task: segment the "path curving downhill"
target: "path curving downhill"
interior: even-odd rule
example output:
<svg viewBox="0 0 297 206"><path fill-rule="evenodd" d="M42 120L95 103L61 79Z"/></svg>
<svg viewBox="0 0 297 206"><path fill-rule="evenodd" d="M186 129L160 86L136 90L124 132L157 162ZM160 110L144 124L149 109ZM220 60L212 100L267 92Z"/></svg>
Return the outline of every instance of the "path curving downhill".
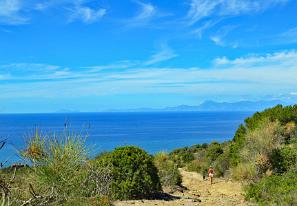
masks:
<svg viewBox="0 0 297 206"><path fill-rule="evenodd" d="M208 181L203 180L202 176L195 172L188 172L180 168L180 170L182 177L182 182L183 186L188 189L181 191L177 191L167 196L171 198L165 198L162 200L144 200L122 201L117 201L113 204L116 206L131 206L129 205L138 206L177 206L197 206L195 205L204 206L252 206L253 204L245 201L242 192L242 186L240 182L227 181L221 178L214 178L214 184L210 185Z"/></svg>

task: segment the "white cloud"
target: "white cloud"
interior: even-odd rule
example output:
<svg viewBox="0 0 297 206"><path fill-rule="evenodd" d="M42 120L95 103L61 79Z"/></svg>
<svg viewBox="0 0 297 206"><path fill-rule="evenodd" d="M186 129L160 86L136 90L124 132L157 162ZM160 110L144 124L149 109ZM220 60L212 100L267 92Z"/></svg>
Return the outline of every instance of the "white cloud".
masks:
<svg viewBox="0 0 297 206"><path fill-rule="evenodd" d="M251 67L270 66L289 67L293 66L297 67L297 52L293 50L294 51L284 51L270 54L260 55L251 55L246 57L242 57L231 60L225 57L216 58L214 61L215 66L222 66L230 68L231 67Z"/></svg>
<svg viewBox="0 0 297 206"><path fill-rule="evenodd" d="M139 10L137 14L133 17L127 20L124 20L125 25L128 26L132 27L137 26L142 26L147 24L158 15L157 9L153 4L149 3L145 3L141 1L137 0L132 1L134 2L139 6Z"/></svg>
<svg viewBox="0 0 297 206"><path fill-rule="evenodd" d="M60 7L61 5L65 6L69 6L73 7L77 5L83 5L83 4L88 2L90 0L39 0L38 2L34 4L33 8L37 10L42 10L49 9L53 7Z"/></svg>
<svg viewBox="0 0 297 206"><path fill-rule="evenodd" d="M199 39L201 39L204 32L208 29L212 27L221 21L219 20L215 20L217 21L207 21L201 26L197 28L193 31L192 30L192 34L196 35Z"/></svg>
<svg viewBox="0 0 297 206"><path fill-rule="evenodd" d="M137 4L141 6L141 9L138 15L134 17L134 20L137 21L141 21L149 19L153 17L156 13L156 9L152 4L148 3L144 3L140 1L135 1Z"/></svg>
<svg viewBox="0 0 297 206"><path fill-rule="evenodd" d="M280 34L276 37L276 40L281 43L297 43L297 27L293 27L295 28L290 28L290 29Z"/></svg>
<svg viewBox="0 0 297 206"><path fill-rule="evenodd" d="M0 0L0 24L14 25L27 23L29 19L22 16L21 13L22 10L24 5L22 1L20 0Z"/></svg>
<svg viewBox="0 0 297 206"><path fill-rule="evenodd" d="M88 72L97 72L107 70L124 69L130 68L140 63L137 61L130 61L126 60L128 61L122 61L111 64L95 66L91 66L81 67L84 69L89 69Z"/></svg>
<svg viewBox="0 0 297 206"><path fill-rule="evenodd" d="M23 24L28 23L30 19L29 20L28 14L33 11L37 11L40 12L48 9L57 8L62 8L70 11L70 15L68 12L68 20L71 21L79 20L85 23L93 23L99 20L107 14L107 10L103 8L94 8L85 5L90 1L86 0L57 0L35 1L11 0L0 0L0 24L12 25Z"/></svg>
<svg viewBox="0 0 297 206"><path fill-rule="evenodd" d="M251 14L263 11L271 7L287 3L290 0L232 0L191 0L190 9L188 12L187 17L190 25L194 24L205 18L213 16L234 16L246 14Z"/></svg>
<svg viewBox="0 0 297 206"><path fill-rule="evenodd" d="M88 72L97 72L104 71L119 70L123 70L132 69L136 67L144 67L151 66L158 63L167 61L174 58L178 56L167 44L163 43L162 43L159 50L151 56L148 60L144 61L134 60L135 61L127 60L118 62L111 64L103 65L93 66L81 67L88 70L89 68Z"/></svg>
<svg viewBox="0 0 297 206"><path fill-rule="evenodd" d="M230 25L228 26L224 26L219 29L214 35L210 36L210 40L214 42L216 45L221 46L228 46L233 48L237 48L238 45L236 43L232 43L228 41L227 42L227 37L229 33L237 27L238 26Z"/></svg>
<svg viewBox="0 0 297 206"><path fill-rule="evenodd" d="M208 68L202 68L194 67L190 68L174 67L164 67L144 66L140 64L136 64L126 69L119 69L104 71L98 69L97 72L94 68L76 69L69 69L62 67L52 67L44 66L46 72L28 72L20 76L6 71L0 74L7 84L1 85L1 98L26 96L29 97L41 95L46 96L57 97L62 95L65 97L77 97L95 95L100 95L148 93L167 93L182 94L186 93L190 95L212 96L227 95L235 97L245 96L254 97L260 97L264 95L289 94L294 95L292 89L297 88L297 51L284 51L282 52L260 55L254 55L231 59L224 57L215 59L213 65ZM36 69L39 67L41 71L42 65L37 64Z"/></svg>
<svg viewBox="0 0 297 206"><path fill-rule="evenodd" d="M289 95L293 96L297 96L297 92L290 92Z"/></svg>
<svg viewBox="0 0 297 206"><path fill-rule="evenodd" d="M66 75L70 74L68 68L64 68L60 66L36 63L11 63L13 64L0 65L0 75L5 73L6 80L23 80L27 81L36 80L44 80L54 78L56 77L59 78Z"/></svg>
<svg viewBox="0 0 297 206"><path fill-rule="evenodd" d="M89 7L78 5L76 5L74 9L71 9L71 14L69 19L71 22L75 20L80 20L85 23L93 23L99 20L104 16L106 15L107 10L102 8L96 10Z"/></svg>
<svg viewBox="0 0 297 206"><path fill-rule="evenodd" d="M152 55L150 59L145 62L144 61L144 65L151 65L165 61L172 59L178 56L168 45L164 44L161 45L161 50L158 52Z"/></svg>
<svg viewBox="0 0 297 206"><path fill-rule="evenodd" d="M211 36L210 39L212 41L217 45L220 46L225 46L225 44L221 37L219 36Z"/></svg>

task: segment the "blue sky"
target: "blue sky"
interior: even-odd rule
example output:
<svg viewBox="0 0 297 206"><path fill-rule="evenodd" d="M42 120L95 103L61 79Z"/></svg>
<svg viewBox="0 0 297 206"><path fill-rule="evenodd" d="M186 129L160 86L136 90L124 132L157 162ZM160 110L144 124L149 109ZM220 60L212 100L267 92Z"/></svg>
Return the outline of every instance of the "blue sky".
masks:
<svg viewBox="0 0 297 206"><path fill-rule="evenodd" d="M144 107L157 108L184 104L197 105L206 100L224 101L231 102L245 100L280 100L292 103L297 101L297 1L291 0L123 0L0 0L0 112L54 112L63 109L85 111L102 111L110 109L124 109Z"/></svg>

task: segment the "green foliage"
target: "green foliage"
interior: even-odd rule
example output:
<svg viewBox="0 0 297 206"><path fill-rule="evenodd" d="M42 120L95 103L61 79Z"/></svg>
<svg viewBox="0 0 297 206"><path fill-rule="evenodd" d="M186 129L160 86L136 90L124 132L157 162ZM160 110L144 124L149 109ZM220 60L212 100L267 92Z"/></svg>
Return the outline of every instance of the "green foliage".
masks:
<svg viewBox="0 0 297 206"><path fill-rule="evenodd" d="M213 142L208 146L206 156L209 158L210 162L213 162L224 152L222 146L217 142Z"/></svg>
<svg viewBox="0 0 297 206"><path fill-rule="evenodd" d="M297 205L297 173L286 173L282 175L275 175L263 178L260 182L252 184L248 187L246 193L246 197L251 200L255 200L257 202L261 205Z"/></svg>
<svg viewBox="0 0 297 206"><path fill-rule="evenodd" d="M196 159L191 162L187 164L187 170L190 171L194 172L201 173L201 174L206 176L208 168L209 168L209 164L207 160L206 159L203 161L200 160L200 161ZM206 174L205 172L206 170Z"/></svg>
<svg viewBox="0 0 297 206"><path fill-rule="evenodd" d="M105 162L109 161L111 163L113 180L112 183L112 193L115 199L120 199L122 200L127 199L150 198L157 193L161 191L161 186L160 181L158 175L158 171L154 164L151 156L141 149L137 147L131 146L126 146L117 148L110 154L104 156Z"/></svg>
<svg viewBox="0 0 297 206"><path fill-rule="evenodd" d="M33 156L28 156L33 163L35 174L33 174L37 176L38 182L41 185L51 186L55 188L59 194L70 195L74 193L72 192L77 190L83 180L83 174L82 169L85 167L87 158L87 153L84 147L84 141L81 137L70 134L65 133L62 137L49 137L45 140L41 140L41 142L46 141L48 142L42 147L43 154L42 158L37 159ZM36 144L36 139L34 139L34 144ZM28 148L32 147L31 143Z"/></svg>
<svg viewBox="0 0 297 206"><path fill-rule="evenodd" d="M191 147L178 148L180 149L173 150L170 154L169 152L169 158L175 162L178 166L178 167L182 167L193 160L194 160L194 155L193 155L198 149L199 151L200 145L195 145Z"/></svg>
<svg viewBox="0 0 297 206"><path fill-rule="evenodd" d="M262 120L267 119L270 121L278 121L283 125L284 125L289 122L293 122L297 123L297 105L283 107L282 105L278 105L272 108L268 109L267 109L262 112L258 112L253 115L252 117L248 118L245 120L246 126L249 130L252 130L258 127L259 122L264 121Z"/></svg>
<svg viewBox="0 0 297 206"><path fill-rule="evenodd" d="M285 145L281 148L277 150L274 150L270 158L272 160L272 164L273 170L277 173L282 173L290 171L294 171L297 172L297 145L295 144L288 144L290 145Z"/></svg>
<svg viewBox="0 0 297 206"><path fill-rule="evenodd" d="M158 170L158 175L159 175L162 186L167 187L173 188L176 186L180 186L182 181L180 173L177 166L173 161L169 159L169 155L163 152L158 152L154 157L154 163L156 166Z"/></svg>
<svg viewBox="0 0 297 206"><path fill-rule="evenodd" d="M241 181L253 181L257 175L257 170L255 164L246 162L247 163L239 163L236 167L232 168L232 175L233 179Z"/></svg>
<svg viewBox="0 0 297 206"><path fill-rule="evenodd" d="M267 109L262 112L257 112L251 117L245 119L245 124L240 126L236 132L233 139L232 143L230 145L230 158L231 164L232 166L236 166L240 161L240 154L239 156L240 150L244 147L245 141L245 137L248 130L250 132L256 129L261 125L263 121L268 121L272 122L279 121L282 126L286 124L292 122L290 123L296 124L297 122L297 105L284 107L281 105L277 105L277 106ZM290 138L290 135L287 135L287 138Z"/></svg>
<svg viewBox="0 0 297 206"><path fill-rule="evenodd" d="M240 152L240 162L244 165L252 165L256 170L255 177L253 178L257 179L264 175L267 172L273 170L272 162L275 160L271 159L275 151L279 149L284 139L281 133L282 128L278 122L263 121L255 130L249 131L245 137L245 145ZM241 176L244 177L244 175Z"/></svg>
<svg viewBox="0 0 297 206"><path fill-rule="evenodd" d="M28 141L26 149L21 153L31 164L30 172L24 178L24 182L27 182L25 189L24 186L19 187L15 194L18 204L16 205L20 205L27 201L29 205L74 205L79 202L82 205L91 205L90 200L95 199L100 200L104 197L99 187L103 184L108 186L108 182L103 182L97 185L99 179L101 182L108 173L100 171L98 167L95 167L89 163L87 155L88 153L85 147L85 138L79 135L66 131L60 135L42 136L36 130L35 136ZM28 191L28 182L30 186ZM35 198L39 195L39 198Z"/></svg>
<svg viewBox="0 0 297 206"><path fill-rule="evenodd" d="M239 152L240 150L243 146L245 138L244 138L246 134L247 131L245 127L241 124L237 130L235 134L232 142L231 142L229 147L230 151L230 163L232 166L236 166L239 162L240 161Z"/></svg>
<svg viewBox="0 0 297 206"><path fill-rule="evenodd" d="M214 164L215 176L216 176L220 177L225 175L226 171L228 171L230 167L230 155L228 151L224 151L221 155L218 156L216 160L215 160L213 164Z"/></svg>

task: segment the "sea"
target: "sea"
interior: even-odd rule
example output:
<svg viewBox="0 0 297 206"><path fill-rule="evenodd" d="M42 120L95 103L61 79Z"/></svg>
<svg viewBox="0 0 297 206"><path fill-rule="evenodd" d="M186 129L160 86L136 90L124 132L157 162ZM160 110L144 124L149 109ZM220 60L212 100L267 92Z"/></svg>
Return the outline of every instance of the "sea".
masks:
<svg viewBox="0 0 297 206"><path fill-rule="evenodd" d="M4 139L6 143L0 151L0 162L12 163L22 161L18 153L25 148L26 143L33 135L36 128L45 136L61 133L66 130L86 137L86 145L90 150L90 159L101 152L110 151L117 147L127 145L134 145L142 148L151 154L161 151L169 152L177 148L194 145L195 144L209 143L213 141L221 142L232 139L237 128L253 112L138 112L132 112L128 113L120 112L112 113L63 113L41 114L0 114L0 141Z"/></svg>

